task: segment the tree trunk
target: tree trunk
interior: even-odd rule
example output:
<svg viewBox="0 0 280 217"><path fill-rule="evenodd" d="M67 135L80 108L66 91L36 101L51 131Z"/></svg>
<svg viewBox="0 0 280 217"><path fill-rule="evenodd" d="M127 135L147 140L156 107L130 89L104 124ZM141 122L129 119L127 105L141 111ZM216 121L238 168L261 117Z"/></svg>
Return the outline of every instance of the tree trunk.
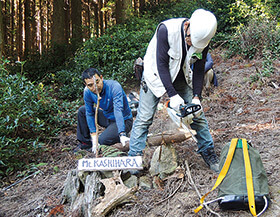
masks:
<svg viewBox="0 0 280 217"><path fill-rule="evenodd" d="M139 0L139 12L142 13L145 7L145 0Z"/></svg>
<svg viewBox="0 0 280 217"><path fill-rule="evenodd" d="M45 41L44 33L45 35L44 28L44 2L41 2L44 0L39 0L39 5L40 19L39 17L40 21L40 36L39 47L40 53L41 55L44 51L44 39Z"/></svg>
<svg viewBox="0 0 280 217"><path fill-rule="evenodd" d="M31 43L32 52L36 51L38 50L37 41L37 36L36 38L37 32L37 28L36 24L37 26L36 17L36 5L35 1L37 0L32 0L31 3L31 18L30 16L31 22L31 39L32 45Z"/></svg>
<svg viewBox="0 0 280 217"><path fill-rule="evenodd" d="M49 5L47 1L47 10L46 23L47 21L46 26L47 30L46 31L46 50L48 51L50 47L51 36L52 34L51 21L50 23L51 17L51 15L52 7L50 3Z"/></svg>
<svg viewBox="0 0 280 217"><path fill-rule="evenodd" d="M4 29L3 16L2 9L3 5L1 0L0 1L0 59L2 59L4 52Z"/></svg>
<svg viewBox="0 0 280 217"><path fill-rule="evenodd" d="M86 35L88 40L91 36L91 9L90 4L91 6L91 2L92 1L88 0L87 13L87 26L86 24L87 29L87 33Z"/></svg>
<svg viewBox="0 0 280 217"><path fill-rule="evenodd" d="M98 4L94 2L93 1L94 13L94 25L95 33L96 37L99 37L99 23L98 8Z"/></svg>
<svg viewBox="0 0 280 217"><path fill-rule="evenodd" d="M5 1L3 6L2 6L3 22L3 38L4 36L3 40L4 44L3 43L4 49L4 56L9 56L8 44L9 46L8 40L9 30L8 32L9 26L8 11L7 1ZM2 3L3 5L3 0Z"/></svg>
<svg viewBox="0 0 280 217"><path fill-rule="evenodd" d="M70 24L71 26L70 21L71 23L70 19L71 21L70 15L71 17L70 12L70 5L69 1L65 1L65 11L64 9L65 15L65 41L68 41L70 38L70 29L71 27Z"/></svg>
<svg viewBox="0 0 280 217"><path fill-rule="evenodd" d="M124 21L125 23L125 20L129 18L130 13L132 9L132 0L122 0L123 2L123 6L124 12L123 10Z"/></svg>
<svg viewBox="0 0 280 217"><path fill-rule="evenodd" d="M54 0L53 3L53 15L52 34L52 44L55 45L63 45L67 44L67 41L65 39L65 13L64 9L65 5L64 0Z"/></svg>
<svg viewBox="0 0 280 217"><path fill-rule="evenodd" d="M119 24L123 22L123 7L122 0L116 0L115 15L116 13L115 17L116 15L116 24Z"/></svg>
<svg viewBox="0 0 280 217"><path fill-rule="evenodd" d="M31 23L31 7L30 0L25 0L24 5L25 10L24 14L25 32L25 46L24 55L25 59L26 59L31 50L32 46L31 33L32 24Z"/></svg>
<svg viewBox="0 0 280 217"><path fill-rule="evenodd" d="M108 16L108 12L109 11L105 10L104 15L104 29L106 30L108 27L108 22L107 22L109 18ZM104 7L107 7L107 0L104 0Z"/></svg>
<svg viewBox="0 0 280 217"><path fill-rule="evenodd" d="M103 35L104 33L104 29L103 18L103 14L102 10L103 6L103 0L98 0L98 9L99 19L99 23L100 35Z"/></svg>
<svg viewBox="0 0 280 217"><path fill-rule="evenodd" d="M112 209L121 204L129 202L134 200L133 195L136 191L137 187L130 188L124 185L121 175L118 171L106 172L99 172L81 171L73 170L68 172L67 179L65 180L64 187L62 194L62 204L69 203L72 215L70 216L85 216L89 217L98 216L106 216ZM113 177L102 179L101 180L101 176L106 176L107 173L109 176L113 175ZM101 201L96 205L96 199L99 198ZM103 191L105 186L105 192ZM102 198L101 195L105 195Z"/></svg>
<svg viewBox="0 0 280 217"><path fill-rule="evenodd" d="M15 24L16 21L15 16L15 9L14 0L11 0L11 17L10 21L11 25L10 25L11 27L10 32L11 30L10 45L11 51L11 55L14 56L15 46L14 40Z"/></svg>
<svg viewBox="0 0 280 217"><path fill-rule="evenodd" d="M72 0L71 5L71 12L72 30L72 39L71 41L74 47L75 48L76 48L83 42L82 25L82 17L81 12L82 14L82 9L81 0Z"/></svg>
<svg viewBox="0 0 280 217"><path fill-rule="evenodd" d="M18 17L17 15L18 19L17 32L16 38L17 37L16 41L17 51L17 55L19 60L23 59L22 58L23 50L23 36L22 38L23 30L23 16L22 12L23 14L22 7L22 0L19 0L18 5L18 12L17 10Z"/></svg>
<svg viewBox="0 0 280 217"><path fill-rule="evenodd" d="M85 1L87 2L83 2L82 7L82 11L84 11L84 16L81 16L82 18L84 17L84 20L82 20L82 25L84 26L84 30L82 32L83 38L88 39L90 38L90 0Z"/></svg>
<svg viewBox="0 0 280 217"><path fill-rule="evenodd" d="M116 16L116 22L117 24L124 23L127 18L128 18L130 10L132 9L132 1L130 0L116 0L116 12L115 10Z"/></svg>

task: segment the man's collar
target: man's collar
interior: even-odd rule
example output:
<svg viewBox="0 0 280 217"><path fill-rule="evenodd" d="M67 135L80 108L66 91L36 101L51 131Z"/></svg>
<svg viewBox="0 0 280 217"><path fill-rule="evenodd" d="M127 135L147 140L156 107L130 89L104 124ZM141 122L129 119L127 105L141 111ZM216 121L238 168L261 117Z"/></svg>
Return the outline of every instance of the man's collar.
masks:
<svg viewBox="0 0 280 217"><path fill-rule="evenodd" d="M106 83L105 85L105 80L103 80L103 87L101 93L100 91L100 95L104 95L105 93L105 87Z"/></svg>

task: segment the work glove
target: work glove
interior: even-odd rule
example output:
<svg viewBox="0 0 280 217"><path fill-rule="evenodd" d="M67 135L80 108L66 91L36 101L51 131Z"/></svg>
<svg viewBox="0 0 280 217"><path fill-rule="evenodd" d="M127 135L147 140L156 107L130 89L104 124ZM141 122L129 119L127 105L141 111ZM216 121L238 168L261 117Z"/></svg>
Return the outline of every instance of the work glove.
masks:
<svg viewBox="0 0 280 217"><path fill-rule="evenodd" d="M194 117L199 117L201 114L203 110L202 106L201 105L201 103L199 99L195 98L192 99L192 104L200 105L201 106L201 109L197 111L194 113Z"/></svg>
<svg viewBox="0 0 280 217"><path fill-rule="evenodd" d="M91 135L92 149L92 151L95 155L96 153L96 135L92 134Z"/></svg>
<svg viewBox="0 0 280 217"><path fill-rule="evenodd" d="M177 94L173 96L170 98L170 107L176 111L179 112L180 105L184 105L184 100Z"/></svg>
<svg viewBox="0 0 280 217"><path fill-rule="evenodd" d="M121 133L120 136L120 141L123 146L124 148L126 144L128 141L129 143L130 138L126 136L126 134L125 133Z"/></svg>

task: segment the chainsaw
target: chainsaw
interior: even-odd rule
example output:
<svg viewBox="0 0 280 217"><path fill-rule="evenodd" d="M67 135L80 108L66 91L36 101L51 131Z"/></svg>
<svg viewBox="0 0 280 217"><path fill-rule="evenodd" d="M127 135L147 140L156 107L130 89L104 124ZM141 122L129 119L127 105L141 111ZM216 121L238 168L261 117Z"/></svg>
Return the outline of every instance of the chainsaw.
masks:
<svg viewBox="0 0 280 217"><path fill-rule="evenodd" d="M201 109L201 105L195 104L190 104L180 105L178 114L174 109L173 110L170 106L170 102L169 100L166 104L167 110L169 116L175 124L179 127L181 127L189 132L190 132L191 135L195 142L197 142L197 140L190 129L189 124L184 123L184 118L190 115L194 115L193 114Z"/></svg>

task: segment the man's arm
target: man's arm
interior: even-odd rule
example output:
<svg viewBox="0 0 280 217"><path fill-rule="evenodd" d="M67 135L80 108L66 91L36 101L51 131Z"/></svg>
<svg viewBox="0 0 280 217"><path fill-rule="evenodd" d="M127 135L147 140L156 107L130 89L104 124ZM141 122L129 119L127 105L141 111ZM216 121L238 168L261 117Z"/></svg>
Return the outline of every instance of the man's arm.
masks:
<svg viewBox="0 0 280 217"><path fill-rule="evenodd" d="M204 76L205 64L206 58L207 52L208 54L209 45L203 50L202 54L202 58L201 60L197 60L194 64L193 73L193 77L192 81L193 87L193 95L196 96L201 96L203 86Z"/></svg>
<svg viewBox="0 0 280 217"><path fill-rule="evenodd" d="M85 88L84 93L84 99L86 111L86 117L88 126L91 134L94 133L96 133L95 118L94 105L95 102L94 101L91 94L92 94L89 89Z"/></svg>
<svg viewBox="0 0 280 217"><path fill-rule="evenodd" d="M205 65L205 72L206 72L210 69L212 68L213 64L213 60L209 52L207 54Z"/></svg>
<svg viewBox="0 0 280 217"><path fill-rule="evenodd" d="M123 90L120 84L116 82L112 90L113 98L114 114L116 122L118 129L118 133L125 132L125 126L123 114L124 106L123 94Z"/></svg>
<svg viewBox="0 0 280 217"><path fill-rule="evenodd" d="M173 86L170 73L169 70L169 58L168 51L170 47L168 43L168 34L166 26L163 24L161 24L158 29L157 36L157 48L156 52L157 58L157 67L159 74L161 80L166 90L169 97L171 97L177 94L176 90Z"/></svg>

